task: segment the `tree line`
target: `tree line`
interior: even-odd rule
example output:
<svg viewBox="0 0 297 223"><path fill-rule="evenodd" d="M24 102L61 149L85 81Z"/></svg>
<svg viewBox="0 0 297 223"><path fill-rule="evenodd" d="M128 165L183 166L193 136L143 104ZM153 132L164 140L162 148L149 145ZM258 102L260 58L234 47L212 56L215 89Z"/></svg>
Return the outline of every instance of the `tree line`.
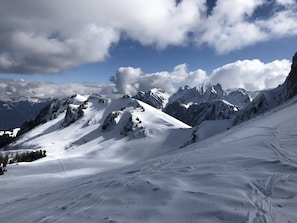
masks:
<svg viewBox="0 0 297 223"><path fill-rule="evenodd" d="M10 164L20 162L31 162L41 158L46 157L46 150L31 150L33 151L28 151L12 154L11 153L9 157L7 154L3 156L4 155L0 153L0 175L4 174L5 171L6 173L6 168L7 164Z"/></svg>

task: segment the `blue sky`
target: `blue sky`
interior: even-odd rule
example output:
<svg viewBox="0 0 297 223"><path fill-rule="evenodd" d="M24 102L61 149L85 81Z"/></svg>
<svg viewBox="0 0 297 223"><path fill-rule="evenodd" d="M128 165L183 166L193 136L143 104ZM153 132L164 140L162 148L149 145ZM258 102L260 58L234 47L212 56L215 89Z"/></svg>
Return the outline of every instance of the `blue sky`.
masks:
<svg viewBox="0 0 297 223"><path fill-rule="evenodd" d="M164 74L170 75L174 72L175 77L172 85L176 85L176 67L182 64L187 64L182 69L178 68L178 72L187 72L186 77L180 79L183 84L193 80L198 84L206 81L206 77L217 76L219 72L214 70L226 70L226 64L232 64L233 68L238 65L237 61L260 59L263 71L271 70L272 62L275 70L279 70L281 78L272 74L263 81L271 80L272 76L278 81L283 80L284 73L288 71L288 62L297 49L296 45L297 35L297 8L295 0L253 0L249 1L233 0L185 0L176 2L172 0L131 0L127 2L118 0L103 2L92 0L81 1L77 0L61 0L58 4L48 0L44 1L29 0L21 3L15 0L3 0L0 12L0 31L2 35L0 39L0 78L21 79L28 81L46 81L58 83L86 82L109 83L110 76L115 76L113 83L120 86L119 79L134 83L129 87L136 88L149 85L144 84L145 75L152 76L157 79ZM118 69L127 67L134 68L125 70L124 74L119 74ZM199 70L199 75L191 73ZM241 65L249 64L247 61ZM238 76L244 78L244 74Z"/></svg>
<svg viewBox="0 0 297 223"><path fill-rule="evenodd" d="M203 69L209 74L215 69L224 65L238 60L253 59L259 59L266 63L274 60L285 59L291 60L292 57L297 50L297 37L287 37L256 44L248 47L225 54L220 55L208 47L197 47L192 45L188 46L177 46L171 47L161 50L156 49L151 46L143 46L137 42L129 40L122 40L110 50L110 56L104 61L87 64L55 74L9 74L1 73L0 77L16 79L22 79L30 81L37 80L41 80L60 83L75 82L92 82L109 83L110 76L114 75L119 67L125 67L129 66L141 68L145 73L152 73L160 71L171 71L176 65L186 63L189 70Z"/></svg>

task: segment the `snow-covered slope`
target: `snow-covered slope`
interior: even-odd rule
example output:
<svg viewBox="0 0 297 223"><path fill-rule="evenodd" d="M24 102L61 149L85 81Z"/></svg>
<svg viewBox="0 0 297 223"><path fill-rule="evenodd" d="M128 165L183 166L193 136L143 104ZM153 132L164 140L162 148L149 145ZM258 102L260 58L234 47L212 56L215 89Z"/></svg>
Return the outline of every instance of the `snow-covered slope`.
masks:
<svg viewBox="0 0 297 223"><path fill-rule="evenodd" d="M152 123L146 123L146 115L151 116L151 111L158 112L151 107L136 101L109 102L105 104L97 104L98 99L90 99L83 117L67 127L60 127L65 116L61 116L33 130L19 142L20 146L39 146L47 148L50 152L49 157L35 162L9 166L7 173L1 176L0 205L0 220L4 222L87 222L187 222L297 222L297 173L296 137L297 127L296 111L297 107L296 98L266 114L258 117L221 134L180 149L176 149L183 132L181 123L169 124L169 118L158 114ZM122 137L117 128L122 129L126 120L121 125L121 120L129 113L138 117L148 131L147 137L136 138ZM97 138L102 126L101 117L106 117L125 103L120 120L115 121L115 126ZM168 147L166 152L156 157L155 145L160 149ZM169 130L170 134L159 131L160 128ZM150 131L147 127L156 124ZM153 155L142 155L144 151ZM147 158L139 160L139 156ZM146 145L142 140L148 140ZM91 111L96 110L96 114Z"/></svg>
<svg viewBox="0 0 297 223"><path fill-rule="evenodd" d="M73 97L56 100L44 110L40 114L32 124L33 129L21 137L16 143L12 145L12 149L16 150L25 148L46 150L49 156L78 156L95 153L102 157L112 157L116 159L120 158L122 153L125 156L130 153L135 153L135 160L147 158L145 154L152 155L163 154L169 148L161 145L169 138L177 132L185 132L186 135L180 139L180 145L176 144L176 149L181 145L190 132L179 129L188 129L189 126L162 112L142 102L132 98L124 98L112 100L96 95L87 96L75 95ZM141 145L141 149L135 148L134 143ZM146 145L149 141L150 145ZM156 154L151 151L156 151Z"/></svg>

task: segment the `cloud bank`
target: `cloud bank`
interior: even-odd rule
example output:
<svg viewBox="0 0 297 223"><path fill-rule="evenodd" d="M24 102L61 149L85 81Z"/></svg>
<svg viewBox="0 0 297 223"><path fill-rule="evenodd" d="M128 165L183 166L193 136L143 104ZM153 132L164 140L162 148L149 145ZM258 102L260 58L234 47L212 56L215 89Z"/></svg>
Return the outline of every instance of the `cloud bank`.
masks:
<svg viewBox="0 0 297 223"><path fill-rule="evenodd" d="M259 60L244 60L242 61L237 61L233 63L227 64L221 67L214 70L207 80L208 84L213 84L220 83L224 89L243 88L252 91L274 88L283 83L285 80L290 70L291 62L287 60L276 60L269 63L264 63Z"/></svg>
<svg viewBox="0 0 297 223"><path fill-rule="evenodd" d="M269 63L264 63L259 60L245 60L241 61L237 61L233 63L227 64L214 70L210 75L207 75L205 71L201 70L192 71L188 71L186 65L184 64L176 66L171 72L166 71L147 74L143 73L140 68L124 67L119 68L115 75L110 79L115 85L117 92L124 94L134 95L138 91L146 91L152 88L160 88L170 93L176 91L178 87L185 85L194 86L212 85L220 83L224 89L243 88L247 90L254 91L277 87L278 85L283 83L290 70L291 62L287 60L276 60Z"/></svg>
<svg viewBox="0 0 297 223"><path fill-rule="evenodd" d="M67 97L76 94L84 94L95 93L99 94L113 96L114 86L110 85L97 84L93 83L79 83L63 84L59 84L48 82L38 81L28 82L21 80L4 79L0 79L0 100L4 101L17 100L23 100L27 98L33 98L37 99L48 98Z"/></svg>
<svg viewBox="0 0 297 223"><path fill-rule="evenodd" d="M186 64L177 65L172 71L165 71L146 74L140 68L126 67L120 67L114 75L110 79L113 84L80 83L60 84L39 81L27 82L22 80L0 79L0 100L6 101L23 99L27 97L36 98L50 98L70 96L74 94L84 94L95 93L112 97L120 97L115 94L125 94L134 95L139 91L147 91L153 88L160 88L169 93L174 93L180 86L189 85L190 87L212 85L220 83L224 89L237 88L244 88L247 90L254 91L277 87L284 82L291 68L291 62L287 60L276 60L269 63L264 63L259 60L244 60L224 65L216 69L209 75L204 71L199 69L194 71L188 71Z"/></svg>
<svg viewBox="0 0 297 223"><path fill-rule="evenodd" d="M127 67L123 67L119 68L115 75L110 78L110 81L113 82L118 93L134 95L139 91L147 91L153 88L160 88L164 90L169 93L173 93L178 86L188 85L193 87L202 83L206 80L206 72L202 70L191 71L187 71L186 64L182 64L177 66L170 72L166 71L153 73L149 74L144 74L140 68Z"/></svg>
<svg viewBox="0 0 297 223"><path fill-rule="evenodd" d="M144 45L151 45L159 49L172 45L186 45L191 42L198 46L207 45L217 52L222 54L254 44L261 41L297 35L297 5L295 0L251 0L247 1L237 0L217 0L214 8L209 8L206 0L184 0L180 1L172 0L131 0L127 1L117 0L100 1L94 0L62 0L58 1L44 0L28 0L24 1L12 0L2 0L0 10L0 72L11 73L54 73L87 63L104 61L109 55L109 49L124 36L139 42Z"/></svg>

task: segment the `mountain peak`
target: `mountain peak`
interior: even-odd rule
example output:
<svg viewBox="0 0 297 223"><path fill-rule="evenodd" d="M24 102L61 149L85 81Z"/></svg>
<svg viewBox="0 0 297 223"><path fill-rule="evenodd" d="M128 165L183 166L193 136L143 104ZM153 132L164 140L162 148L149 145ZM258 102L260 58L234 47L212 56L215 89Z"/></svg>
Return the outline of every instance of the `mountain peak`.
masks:
<svg viewBox="0 0 297 223"><path fill-rule="evenodd" d="M283 94L283 100L286 100L291 98L296 95L297 95L297 52L296 52L292 59L291 71L286 79L285 83L282 85L284 85Z"/></svg>
<svg viewBox="0 0 297 223"><path fill-rule="evenodd" d="M233 124L238 124L246 120L250 119L275 107L287 101L297 95L297 54L296 52L292 59L291 70L286 79L284 83L273 89L264 91L257 96L251 103L238 113L236 118Z"/></svg>
<svg viewBox="0 0 297 223"><path fill-rule="evenodd" d="M292 59L292 65L291 66L292 68L296 68L297 66L297 52L296 52Z"/></svg>
<svg viewBox="0 0 297 223"><path fill-rule="evenodd" d="M158 109L163 109L166 105L168 101L169 95L169 94L164 91L164 90L156 88L154 88L146 92L140 91L132 98L134 98L142 101Z"/></svg>
<svg viewBox="0 0 297 223"><path fill-rule="evenodd" d="M169 102L164 111L169 114L178 119L192 126L200 125L204 120L232 119L238 110L246 106L250 101L250 97L246 91L238 89L225 91L220 84L216 84L207 87L206 89L202 88L199 89L195 88L191 88L187 86L181 88L174 94L169 98Z"/></svg>

